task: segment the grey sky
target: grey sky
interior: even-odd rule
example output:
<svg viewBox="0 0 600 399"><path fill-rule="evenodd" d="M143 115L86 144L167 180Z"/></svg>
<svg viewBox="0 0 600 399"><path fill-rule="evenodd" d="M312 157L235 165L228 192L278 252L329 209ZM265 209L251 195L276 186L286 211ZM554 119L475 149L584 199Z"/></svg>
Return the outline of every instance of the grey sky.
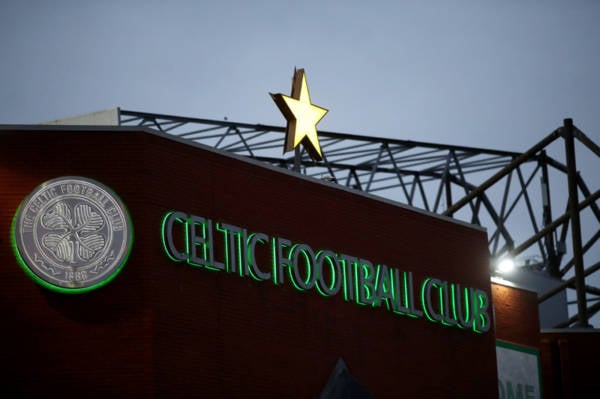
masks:
<svg viewBox="0 0 600 399"><path fill-rule="evenodd" d="M5 1L0 16L0 46L2 50L0 106L0 123L29 123L60 118L116 106L143 111L258 123L285 124L267 92L288 92L294 66L305 67L314 102L331 110L318 127L325 130L517 150L523 150L561 124L563 117L573 117L578 126L596 140L600 135L600 3L589 1L395 1L381 2L345 1Z"/></svg>

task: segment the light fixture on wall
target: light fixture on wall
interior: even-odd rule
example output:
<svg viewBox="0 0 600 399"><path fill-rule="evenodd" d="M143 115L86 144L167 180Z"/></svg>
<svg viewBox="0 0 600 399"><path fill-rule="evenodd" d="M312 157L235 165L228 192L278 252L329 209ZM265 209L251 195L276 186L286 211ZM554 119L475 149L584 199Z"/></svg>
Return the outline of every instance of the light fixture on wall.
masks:
<svg viewBox="0 0 600 399"><path fill-rule="evenodd" d="M500 259L497 263L496 267L496 271L501 274L505 274L514 271L515 267L515 262L513 258L509 256Z"/></svg>

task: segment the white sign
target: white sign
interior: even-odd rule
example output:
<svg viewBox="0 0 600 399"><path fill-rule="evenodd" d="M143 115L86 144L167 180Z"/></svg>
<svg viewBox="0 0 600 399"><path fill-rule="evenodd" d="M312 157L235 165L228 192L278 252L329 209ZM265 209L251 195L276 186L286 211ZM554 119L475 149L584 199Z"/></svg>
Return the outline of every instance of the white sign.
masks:
<svg viewBox="0 0 600 399"><path fill-rule="evenodd" d="M541 374L539 355L538 350L509 343L500 341L496 341L497 362L498 374L498 390L500 399L541 399Z"/></svg>

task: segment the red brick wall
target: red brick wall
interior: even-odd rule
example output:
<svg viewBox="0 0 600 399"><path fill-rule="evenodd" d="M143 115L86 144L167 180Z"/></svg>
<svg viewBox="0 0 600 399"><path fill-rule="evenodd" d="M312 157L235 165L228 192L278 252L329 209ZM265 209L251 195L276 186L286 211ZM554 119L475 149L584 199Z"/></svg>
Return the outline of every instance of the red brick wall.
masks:
<svg viewBox="0 0 600 399"><path fill-rule="evenodd" d="M539 315L538 311L537 294L534 292L501 284L495 283L492 286L492 297L494 305L496 332L496 338L502 340L532 348L539 349L540 341Z"/></svg>
<svg viewBox="0 0 600 399"><path fill-rule="evenodd" d="M82 175L107 183L124 197L135 218L139 217L138 205L142 202L135 194L144 184L141 180L131 178L142 173L139 163L144 157L136 149L139 145L128 134L80 133L53 132L0 132L0 279L2 286L0 293L0 310L3 320L0 339L4 346L0 354L0 376L2 389L8 391L7 397L31 397L54 396L70 397L103 396L151 397L155 394L153 363L153 311L145 303L144 273L141 267L126 267L114 284L109 284L101 289L84 295L62 295L41 288L28 278L16 262L10 244L10 227L13 216L21 200L39 184L51 178L67 175ZM139 264L138 247L131 256L131 265Z"/></svg>
<svg viewBox="0 0 600 399"><path fill-rule="evenodd" d="M592 329L588 330L567 330L561 331L555 330L543 331L541 335L541 353L544 390L544 397L549 399L566 398L588 398L597 397L600 390L600 383L597 373L600 368L600 331Z"/></svg>
<svg viewBox="0 0 600 399"><path fill-rule="evenodd" d="M419 282L429 275L483 289L490 295L486 233L343 190L334 185L317 183L146 133L122 129L91 131L40 131L0 132L0 278L4 286L0 294L0 310L5 321L0 337L7 347L0 355L0 379L13 395L34 397L55 393L67 397L83 396L112 397L315 397L319 394L338 358L343 357L352 375L376 397L496 397L495 333L479 334L393 314L385 310L362 307L344 301L341 295L325 299L315 291L299 292L287 284L280 286L171 262L160 245L160 219L168 210L178 210L322 248L343 252L411 272ZM71 297L50 292L34 284L16 264L9 243L11 219L20 201L43 181L63 175L80 175L95 179L116 190L129 208L135 228L135 240L130 260L116 280L96 291Z"/></svg>

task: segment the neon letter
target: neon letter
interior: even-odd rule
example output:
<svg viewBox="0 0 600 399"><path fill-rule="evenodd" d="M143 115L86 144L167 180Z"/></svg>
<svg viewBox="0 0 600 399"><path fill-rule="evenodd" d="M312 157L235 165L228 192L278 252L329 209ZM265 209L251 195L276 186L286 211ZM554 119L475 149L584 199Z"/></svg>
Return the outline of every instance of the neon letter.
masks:
<svg viewBox="0 0 600 399"><path fill-rule="evenodd" d="M357 287L356 290L358 294L357 301L358 304L367 305L374 305L375 301L375 275L372 264L369 260L359 259L356 269L356 283Z"/></svg>
<svg viewBox="0 0 600 399"><path fill-rule="evenodd" d="M487 332L490 328L490 318L487 312L489 305L489 300L487 294L481 290L475 289L472 299L473 301L473 331L480 333Z"/></svg>
<svg viewBox="0 0 600 399"><path fill-rule="evenodd" d="M254 279L259 281L263 281L267 280L271 278L271 273L267 272L263 272L258 266L256 260L255 251L256 243L265 244L268 242L269 238L266 234L260 233L252 233L248 238L247 261L250 274Z"/></svg>
<svg viewBox="0 0 600 399"><path fill-rule="evenodd" d="M307 290L313 288L315 283L315 278L313 270L313 266L315 262L315 256L311 247L305 244L297 244L292 247L288 256L292 266L288 270L293 285L299 290ZM299 269L299 262L300 254L304 258L306 267L306 277L303 279Z"/></svg>
<svg viewBox="0 0 600 399"><path fill-rule="evenodd" d="M273 280L274 284L278 285L284 283L284 274L283 267L290 267L288 257L283 254L284 248L290 247L291 243L290 241L284 238L276 237L278 238L273 237L271 240L272 252Z"/></svg>
<svg viewBox="0 0 600 399"><path fill-rule="evenodd" d="M441 310L440 308L440 312L436 312L433 306L432 293L432 288L437 289L439 297L442 295L440 291L441 283L440 279L431 278L427 278L422 285L421 292L421 300L423 309L427 318L431 321L436 322L440 322L442 319Z"/></svg>
<svg viewBox="0 0 600 399"><path fill-rule="evenodd" d="M341 287L342 281L340 278L341 271L339 263L336 258L336 254L328 250L323 250L318 252L315 260L316 274L316 286L319 293L324 296L332 296L337 294ZM324 263L329 266L331 281L329 285L324 281L324 272L323 274Z"/></svg>
<svg viewBox="0 0 600 399"><path fill-rule="evenodd" d="M176 223L183 224L186 236L186 246L187 246L187 228L186 223L188 216L184 212L173 211L166 214L163 218L161 236L163 247L168 257L173 261L180 262L188 258L187 247L185 252L182 252L177 249L173 241L173 230L175 221Z"/></svg>

